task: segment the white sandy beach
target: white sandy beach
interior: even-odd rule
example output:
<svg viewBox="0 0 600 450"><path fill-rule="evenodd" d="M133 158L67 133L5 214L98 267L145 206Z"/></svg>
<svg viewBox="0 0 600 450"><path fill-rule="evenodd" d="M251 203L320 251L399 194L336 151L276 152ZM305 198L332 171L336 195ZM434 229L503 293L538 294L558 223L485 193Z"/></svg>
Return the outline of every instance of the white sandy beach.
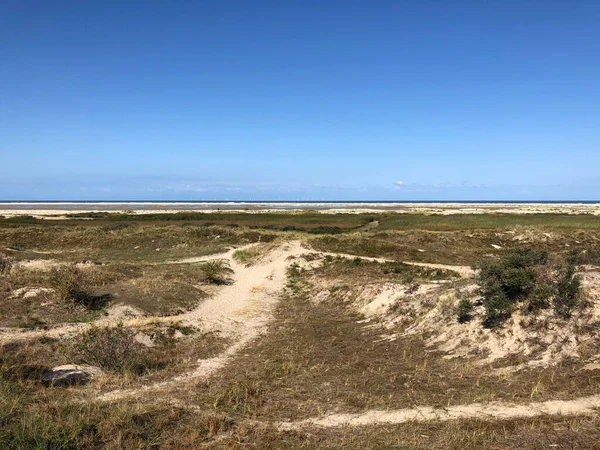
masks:
<svg viewBox="0 0 600 450"><path fill-rule="evenodd" d="M83 203L75 202L48 203L35 202L12 202L8 203L0 203L0 216L9 217L23 215L53 219L63 218L68 214L99 212L126 212L136 214L164 214L180 212L203 212L207 213L222 212L264 213L271 212L299 212L311 210L329 214L342 213L377 213L382 212L444 214L474 214L497 213L536 214L542 213L581 214L600 215L600 203L433 203L385 203L381 202L365 203L350 202L346 203L324 203L252 202L225 202L221 203L205 202L127 202L120 203L104 202Z"/></svg>

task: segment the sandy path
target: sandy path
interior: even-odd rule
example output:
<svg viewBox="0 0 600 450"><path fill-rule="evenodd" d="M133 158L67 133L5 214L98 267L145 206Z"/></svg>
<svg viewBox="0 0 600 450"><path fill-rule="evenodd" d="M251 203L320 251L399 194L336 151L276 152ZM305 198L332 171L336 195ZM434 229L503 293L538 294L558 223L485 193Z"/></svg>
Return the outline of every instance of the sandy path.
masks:
<svg viewBox="0 0 600 450"><path fill-rule="evenodd" d="M112 391L97 397L102 401L110 401L144 392L168 388L186 381L209 376L226 365L239 350L266 331L266 326L272 317L272 309L278 300L284 286L290 257L296 257L307 252L301 246L299 240L283 244L272 251L262 260L250 267L242 265L229 258L231 266L234 271L234 284L224 287L214 296L206 300L196 309L187 313L177 316L177 320L187 324L201 327L203 331L217 331L222 336L233 340L233 344L224 352L216 357L200 361L190 370L169 380L135 389ZM169 320L169 318L162 318L158 320Z"/></svg>
<svg viewBox="0 0 600 450"><path fill-rule="evenodd" d="M267 266L274 263L273 269L279 274L283 271L282 278L273 283L283 287L285 280L285 263L282 270L281 261L272 258L279 256L296 256L312 251L300 247L300 241L294 241L286 246L294 249L289 254L279 248L273 251L265 260L254 266L246 267L237 263L232 256L235 251L254 247L255 243L231 249L224 253L165 261L157 264L188 264L199 263L214 260L227 260L235 272L234 277L236 281L233 287L223 287L223 293L218 293L201 304L197 309L181 315L162 317L149 317L133 319L132 323L149 322L166 322L185 321L192 325L198 325L199 315L204 317L203 325L208 326L209 330L214 330L216 322L230 329L235 327L232 321L223 319L224 315L219 315L217 311L225 311L225 315L233 311L221 309L222 305L229 305L233 304L230 300L223 301L221 296L234 296L241 291L248 290L248 306L252 304L253 299L261 288L260 284L248 287L248 280L261 279L270 270ZM69 323L55 326L45 330L25 330L17 328L6 328L0 329L0 342L6 342L44 337L56 338L81 333L94 326L112 326L122 322L126 325L130 324L128 320L120 316L103 318L92 323ZM475 271L467 266L459 266L403 261L404 264L455 271L465 278L469 278L475 276ZM329 255L334 257L338 256L350 259L360 258L366 261L373 261L381 263L397 261L379 257L370 257L341 253L313 251L312 252L324 256ZM249 292L254 288L258 292Z"/></svg>
<svg viewBox="0 0 600 450"><path fill-rule="evenodd" d="M411 421L444 421L462 419L501 419L526 418L547 415L560 415L595 414L600 406L600 395L596 395L572 400L555 400L525 404L514 404L499 402L493 402L485 404L478 403L453 406L446 408L421 407L406 409L384 411L380 410L372 410L356 414L332 414L321 417L293 422L281 422L275 425L282 430L293 430L305 427L317 427L322 428L348 426L361 426L393 424L399 424Z"/></svg>
<svg viewBox="0 0 600 450"><path fill-rule="evenodd" d="M0 342L3 343L14 341L38 338L43 337L58 338L81 333L95 326L99 327L114 326L122 322L126 326L132 323L139 323L145 321L177 322L187 315L170 316L157 318L152 316L129 320L121 314L117 314L89 323L67 323L53 326L47 329L28 330L12 327L0 328ZM199 263L214 260L227 260L232 267L237 266L232 256L235 251L249 248L257 245L253 243L244 246L231 248L227 252L217 254L179 259L162 262L155 264L186 264ZM34 269L38 266L45 268L52 266L64 265L68 263L38 260L20 262L21 266Z"/></svg>
<svg viewBox="0 0 600 450"><path fill-rule="evenodd" d="M450 270L457 272L464 278L470 278L477 274L475 270L468 266L447 265L443 264L429 263L406 261L401 261L380 257L371 257L342 253L326 252L314 251L314 252L325 256L327 255L335 257L341 257L349 259L359 258L363 260L381 263L391 262L390 263L398 262L409 265L424 267L435 269Z"/></svg>
<svg viewBox="0 0 600 450"><path fill-rule="evenodd" d="M454 271L458 273L464 278L471 278L475 276L477 272L472 268L468 266L447 265L443 264L403 261L404 264L429 268L436 269L449 270Z"/></svg>

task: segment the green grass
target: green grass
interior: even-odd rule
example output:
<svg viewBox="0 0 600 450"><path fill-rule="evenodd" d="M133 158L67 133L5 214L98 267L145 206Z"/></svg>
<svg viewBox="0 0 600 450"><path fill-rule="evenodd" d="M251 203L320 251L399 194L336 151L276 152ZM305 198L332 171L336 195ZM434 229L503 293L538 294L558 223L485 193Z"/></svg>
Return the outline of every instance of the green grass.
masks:
<svg viewBox="0 0 600 450"><path fill-rule="evenodd" d="M501 214L497 213L477 214L451 214L447 215L435 214L419 214L415 213L403 214L386 214L381 215L378 219L380 223L379 229L430 229L434 230L451 229L486 228L500 228L520 226L533 227L566 228L575 228L596 229L600 228L600 216L585 214Z"/></svg>

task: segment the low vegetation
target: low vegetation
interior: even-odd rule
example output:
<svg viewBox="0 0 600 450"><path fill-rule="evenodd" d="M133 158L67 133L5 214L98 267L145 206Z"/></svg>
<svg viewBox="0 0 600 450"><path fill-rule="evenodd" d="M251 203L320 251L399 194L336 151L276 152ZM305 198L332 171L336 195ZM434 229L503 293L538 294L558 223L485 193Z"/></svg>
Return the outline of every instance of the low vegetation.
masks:
<svg viewBox="0 0 600 450"><path fill-rule="evenodd" d="M224 284L228 284L227 275L228 275L234 272L230 267L227 261L223 260L214 260L203 263L200 268L206 279L209 283L221 285Z"/></svg>
<svg viewBox="0 0 600 450"><path fill-rule="evenodd" d="M457 318L460 323L464 323L470 321L472 317L472 313L474 308L474 304L470 299L466 297L462 297L459 301L457 308Z"/></svg>
<svg viewBox="0 0 600 450"><path fill-rule="evenodd" d="M83 284L83 278L80 270L74 266L63 266L59 267L51 268L50 281L51 285L58 299L65 302L72 302L75 304L80 304L86 306L93 306L89 301L89 296Z"/></svg>
<svg viewBox="0 0 600 450"><path fill-rule="evenodd" d="M96 213L72 216L70 220L0 219L0 248L8 248L0 260L0 326L10 339L0 342L0 449L75 449L320 448L596 448L600 443L597 417L549 417L497 420L472 419L321 429L309 426L292 431L277 429L274 422L323 417L332 412L349 413L428 406L436 408L492 401L526 405L534 401L563 400L599 394L600 368L584 368L600 351L597 335L598 323L579 321L600 262L600 219L592 216L436 215L398 214L306 214L185 213L140 215ZM232 271L225 259L185 264L177 260L191 257L196 260L243 245L233 256L240 265L253 266L273 247L292 236L315 250L286 261L287 275L283 297L273 307L273 319L225 367L206 378L186 379L188 373L217 361L237 338L223 338L222 329L208 333L201 321L194 327L188 316L170 317L198 306L214 290L206 284L229 285ZM525 353L487 362L488 352L466 342L506 336L536 350L533 340L548 337L537 330L558 325L592 337L576 345L582 361L570 356L556 364L527 366L527 370L498 371L507 367L517 368L534 356ZM106 375L86 386L44 388L39 376L50 368L61 364L87 364L101 367ZM407 261L480 267L478 278L448 269L417 266ZM259 283L269 272L266 259L259 265L235 270L258 270L256 298L272 292ZM97 398L116 389L135 389L136 396L103 403ZM427 316L433 327L408 333L407 328ZM446 346L451 337L466 352L452 354ZM157 390L144 390L149 384L185 380ZM92 322L64 327L72 330L64 335L54 327L66 322ZM256 310L239 310L235 320L251 319ZM525 321L532 333L508 336ZM382 307L370 316L361 308L372 303ZM324 256L316 251L344 253L353 257ZM444 334L449 324L460 332L457 336ZM368 257L387 258L388 262L371 261Z"/></svg>
<svg viewBox="0 0 600 450"><path fill-rule="evenodd" d="M143 346L136 341L134 332L121 324L115 327L104 327L102 328L94 327L77 337L74 345L82 362L100 367L109 371L140 371L140 366L143 365L140 359L142 352Z"/></svg>
<svg viewBox="0 0 600 450"><path fill-rule="evenodd" d="M498 326L508 319L516 306L524 303L527 310L535 313L541 309L545 309L554 304L555 313L564 318L569 318L574 308L579 304L580 278L576 276L574 266L556 258L551 258L547 252L531 249L521 249L507 254L497 261L491 261L481 266L478 281L486 313L485 318L485 325L492 328Z"/></svg>
<svg viewBox="0 0 600 450"><path fill-rule="evenodd" d="M12 268L12 264L10 260L5 257L1 255L0 256L0 275L8 274Z"/></svg>

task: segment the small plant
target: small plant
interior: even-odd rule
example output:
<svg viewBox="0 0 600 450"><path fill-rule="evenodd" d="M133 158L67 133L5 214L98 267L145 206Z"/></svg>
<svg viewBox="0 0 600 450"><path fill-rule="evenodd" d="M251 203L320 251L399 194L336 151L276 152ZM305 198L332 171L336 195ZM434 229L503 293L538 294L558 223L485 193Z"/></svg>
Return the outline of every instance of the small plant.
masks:
<svg viewBox="0 0 600 450"><path fill-rule="evenodd" d="M201 265L201 270L209 283L216 284L220 285L229 283L228 282L224 275L233 273L233 272L226 260L213 260L205 263Z"/></svg>
<svg viewBox="0 0 600 450"><path fill-rule="evenodd" d="M0 256L0 275L1 275L9 273L12 267L12 262L6 258L1 255Z"/></svg>
<svg viewBox="0 0 600 450"><path fill-rule="evenodd" d="M579 303L579 296L581 281L580 277L575 275L575 269L573 265L569 265L567 268L557 281L556 294L553 302L556 313L563 318L567 319L571 317L573 310Z"/></svg>
<svg viewBox="0 0 600 450"><path fill-rule="evenodd" d="M463 296L459 301L457 309L457 318L459 323L465 323L471 320L472 316L472 312L474 308L474 306L471 300Z"/></svg>
<svg viewBox="0 0 600 450"><path fill-rule="evenodd" d="M363 266L367 264L367 262L363 260L363 259L359 257L355 257L352 261L352 264L356 266Z"/></svg>
<svg viewBox="0 0 600 450"><path fill-rule="evenodd" d="M288 277L287 286L293 294L297 294L300 290L299 282L300 282L302 271L302 269L297 262L293 262L288 269L287 273Z"/></svg>
<svg viewBox="0 0 600 450"><path fill-rule="evenodd" d="M85 292L83 276L81 272L75 265L69 266L62 266L52 269L50 275L51 284L59 300L89 307L93 306L91 297Z"/></svg>
<svg viewBox="0 0 600 450"><path fill-rule="evenodd" d="M553 285L546 283L542 283L535 286L532 291L529 297L527 308L528 311L534 313L540 310L550 308L550 299L555 295L556 291L555 287Z"/></svg>
<svg viewBox="0 0 600 450"><path fill-rule="evenodd" d="M17 251L25 251L27 247L23 242L13 242L13 243L9 245L8 249L9 249Z"/></svg>
<svg viewBox="0 0 600 450"><path fill-rule="evenodd" d="M170 325L169 328L173 330L174 331L178 331L185 336L188 336L193 334L197 331L194 327L182 325L182 324L178 322Z"/></svg>
<svg viewBox="0 0 600 450"><path fill-rule="evenodd" d="M120 323L117 327L93 328L86 332L78 338L75 346L81 358L85 363L99 366L106 370L113 371L122 371L133 368L137 365L135 359L136 354L141 350L141 345L135 341L134 334Z"/></svg>

